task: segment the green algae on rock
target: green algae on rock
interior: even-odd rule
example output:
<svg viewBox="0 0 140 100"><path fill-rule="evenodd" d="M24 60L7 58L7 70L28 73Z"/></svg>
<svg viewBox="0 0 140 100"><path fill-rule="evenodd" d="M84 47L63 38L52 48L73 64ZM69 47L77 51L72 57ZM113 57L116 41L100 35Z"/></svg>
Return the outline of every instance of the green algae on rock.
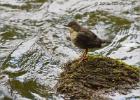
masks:
<svg viewBox="0 0 140 100"><path fill-rule="evenodd" d="M91 100L95 99L96 96L97 100L109 100L109 98L106 98L104 94L107 93L112 93L115 91L116 91L120 93L127 93L128 90L133 88L136 87L140 77L140 69L136 67L128 65L119 60L113 59L108 57L94 56L89 56L87 61L85 62L78 63L76 60L68 63L64 65L64 72L61 73L60 78L58 85L57 91L67 96L71 99L82 100Z"/></svg>
<svg viewBox="0 0 140 100"><path fill-rule="evenodd" d="M85 17L89 17L88 18L87 22L89 26L92 25L93 26L99 22L101 21L106 23L107 24L113 24L117 26L118 27L126 27L124 28L129 27L130 27L130 26L132 22L129 20L124 18L118 17L120 16L115 16L112 14L106 11L102 11L99 10L92 12L86 12L83 14L77 14L73 17L76 19L81 19Z"/></svg>

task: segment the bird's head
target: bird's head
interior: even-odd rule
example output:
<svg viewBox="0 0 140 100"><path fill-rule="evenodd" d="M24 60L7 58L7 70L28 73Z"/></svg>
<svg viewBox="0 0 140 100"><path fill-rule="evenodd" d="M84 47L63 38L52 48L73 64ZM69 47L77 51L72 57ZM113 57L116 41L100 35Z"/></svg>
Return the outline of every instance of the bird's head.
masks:
<svg viewBox="0 0 140 100"><path fill-rule="evenodd" d="M77 32L80 31L81 27L76 21L72 21L68 23L69 24L64 26L68 27L71 31L72 30Z"/></svg>

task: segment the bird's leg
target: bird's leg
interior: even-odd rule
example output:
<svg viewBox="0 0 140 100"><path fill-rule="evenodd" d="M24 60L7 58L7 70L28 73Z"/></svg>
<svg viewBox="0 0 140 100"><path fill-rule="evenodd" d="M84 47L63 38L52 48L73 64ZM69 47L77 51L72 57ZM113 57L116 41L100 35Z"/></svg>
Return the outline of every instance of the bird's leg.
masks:
<svg viewBox="0 0 140 100"><path fill-rule="evenodd" d="M88 49L85 49L84 56L83 55L83 60L87 60L87 57Z"/></svg>
<svg viewBox="0 0 140 100"><path fill-rule="evenodd" d="M83 54L82 55L81 59L80 60L80 61L84 61L88 59L87 58L88 49L85 49Z"/></svg>

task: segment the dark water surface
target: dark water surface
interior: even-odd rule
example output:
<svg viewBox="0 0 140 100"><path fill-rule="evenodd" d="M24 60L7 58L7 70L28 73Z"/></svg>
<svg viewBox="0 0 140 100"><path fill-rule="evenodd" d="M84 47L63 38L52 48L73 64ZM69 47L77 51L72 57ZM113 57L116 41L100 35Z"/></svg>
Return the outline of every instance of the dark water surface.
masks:
<svg viewBox="0 0 140 100"><path fill-rule="evenodd" d="M63 100L63 95L57 94L55 85L56 85L59 78L59 75L62 71L61 65L70 60L77 58L80 54L81 50L73 46L69 39L69 32L63 25L74 19L78 21L82 25L89 28L99 36L103 39L107 39L113 41L103 48L95 51L91 50L90 54L95 54L97 53L114 58L117 58L122 60L128 64L133 65L140 66L140 0L0 0L0 100L11 100L9 99L18 100ZM115 100L140 100L140 89L130 91L132 92L127 95L120 95L117 93L109 97Z"/></svg>

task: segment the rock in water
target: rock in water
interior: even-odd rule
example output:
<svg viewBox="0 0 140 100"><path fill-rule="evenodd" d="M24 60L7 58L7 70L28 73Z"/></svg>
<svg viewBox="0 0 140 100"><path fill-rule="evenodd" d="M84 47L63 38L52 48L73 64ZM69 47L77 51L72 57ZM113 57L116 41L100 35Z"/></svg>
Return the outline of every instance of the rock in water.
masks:
<svg viewBox="0 0 140 100"><path fill-rule="evenodd" d="M109 100L109 98L105 97L105 94L108 93L112 93L116 91L120 93L127 93L127 91L136 87L140 77L140 69L134 66L131 66L124 63L122 61L113 59L108 57L94 56L89 56L87 61L85 62L78 63L76 60L68 63L64 65L64 71L61 73L59 82L57 86L57 90L58 92L63 94L71 100Z"/></svg>

